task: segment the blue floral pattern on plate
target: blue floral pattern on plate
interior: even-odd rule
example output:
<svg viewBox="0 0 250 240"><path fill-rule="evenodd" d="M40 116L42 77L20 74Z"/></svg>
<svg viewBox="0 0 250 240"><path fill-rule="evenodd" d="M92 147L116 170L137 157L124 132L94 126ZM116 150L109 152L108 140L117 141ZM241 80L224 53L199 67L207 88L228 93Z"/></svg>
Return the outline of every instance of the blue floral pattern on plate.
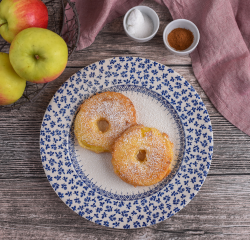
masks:
<svg viewBox="0 0 250 240"><path fill-rule="evenodd" d="M213 136L210 118L203 102L193 87L181 76L166 66L148 59L129 57L117 57L110 59L102 60L86 67L69 78L58 90L47 107L41 127L40 138L40 148L41 158L46 175L53 188L58 195L71 209L87 219L100 225L115 228L122 228L127 229L145 227L158 223L172 216L183 208L195 195L203 184L208 172L211 163L213 150ZM78 108L83 101L99 91L134 91L149 95L169 109L177 124L181 143L179 147L183 150L179 153L176 167L167 178L150 190L139 194L115 194L100 188L84 174L78 162L74 149L74 135L72 129L73 120Z"/></svg>

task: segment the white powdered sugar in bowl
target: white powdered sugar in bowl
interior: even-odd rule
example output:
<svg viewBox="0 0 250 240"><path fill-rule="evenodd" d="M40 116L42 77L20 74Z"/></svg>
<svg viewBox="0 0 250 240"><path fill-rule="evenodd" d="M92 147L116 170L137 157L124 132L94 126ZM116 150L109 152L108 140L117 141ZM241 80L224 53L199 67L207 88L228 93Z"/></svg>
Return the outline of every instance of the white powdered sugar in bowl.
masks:
<svg viewBox="0 0 250 240"><path fill-rule="evenodd" d="M136 6L128 11L125 15L123 21L123 25L126 35L131 39L137 42L146 42L150 40L154 37L157 32L159 28L159 18L155 11L151 8L144 6Z"/></svg>
<svg viewBox="0 0 250 240"><path fill-rule="evenodd" d="M143 14L140 10L136 9L135 9L131 11L127 19L127 29L130 34L138 38L144 38L150 36L153 32L153 23L151 19L145 14Z"/></svg>

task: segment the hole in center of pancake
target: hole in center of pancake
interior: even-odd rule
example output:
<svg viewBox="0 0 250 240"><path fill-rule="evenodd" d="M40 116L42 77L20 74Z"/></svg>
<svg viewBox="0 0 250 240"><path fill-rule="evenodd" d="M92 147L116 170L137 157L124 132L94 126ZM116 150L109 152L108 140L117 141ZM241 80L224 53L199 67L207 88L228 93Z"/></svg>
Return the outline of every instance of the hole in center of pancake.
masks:
<svg viewBox="0 0 250 240"><path fill-rule="evenodd" d="M142 162L146 160L146 151L144 150L139 150L136 157L138 158L136 159Z"/></svg>
<svg viewBox="0 0 250 240"><path fill-rule="evenodd" d="M105 119L101 119L97 121L97 125L99 130L103 133L107 131L108 131L109 127L109 122Z"/></svg>

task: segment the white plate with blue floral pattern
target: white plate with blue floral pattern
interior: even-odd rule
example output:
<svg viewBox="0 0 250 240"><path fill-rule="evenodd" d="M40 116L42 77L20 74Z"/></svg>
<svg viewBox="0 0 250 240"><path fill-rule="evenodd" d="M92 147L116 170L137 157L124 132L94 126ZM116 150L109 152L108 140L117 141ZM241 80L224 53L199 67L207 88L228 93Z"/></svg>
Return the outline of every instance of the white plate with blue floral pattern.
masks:
<svg viewBox="0 0 250 240"><path fill-rule="evenodd" d="M213 136L210 118L204 104L195 89L181 76L166 66L148 59L129 57L117 57L96 62L82 69L68 79L55 94L46 110L41 127L40 138L40 148L41 158L46 175L52 187L65 204L81 216L97 224L113 228L131 229L149 226L160 222L172 216L182 209L197 193L204 182L211 164L213 149ZM161 131L167 133L174 144L174 158L171 174L159 183L148 187L134 187L124 182L114 174L111 162L111 153L98 154L79 147L74 135L73 126L74 118L78 108L84 100L96 93L104 91L113 91L120 92L129 97L134 104L137 111L138 122L150 127L156 127Z"/></svg>

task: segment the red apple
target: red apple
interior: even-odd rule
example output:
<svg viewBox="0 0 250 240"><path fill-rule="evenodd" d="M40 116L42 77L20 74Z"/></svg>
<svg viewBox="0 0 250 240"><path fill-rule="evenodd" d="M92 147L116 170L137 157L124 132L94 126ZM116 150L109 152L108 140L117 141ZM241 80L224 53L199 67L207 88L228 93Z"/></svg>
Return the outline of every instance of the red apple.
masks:
<svg viewBox="0 0 250 240"><path fill-rule="evenodd" d="M40 0L2 0L0 4L0 34L7 42L11 43L15 36L21 31L27 28L34 27L47 28L48 22L48 11L46 5Z"/></svg>

